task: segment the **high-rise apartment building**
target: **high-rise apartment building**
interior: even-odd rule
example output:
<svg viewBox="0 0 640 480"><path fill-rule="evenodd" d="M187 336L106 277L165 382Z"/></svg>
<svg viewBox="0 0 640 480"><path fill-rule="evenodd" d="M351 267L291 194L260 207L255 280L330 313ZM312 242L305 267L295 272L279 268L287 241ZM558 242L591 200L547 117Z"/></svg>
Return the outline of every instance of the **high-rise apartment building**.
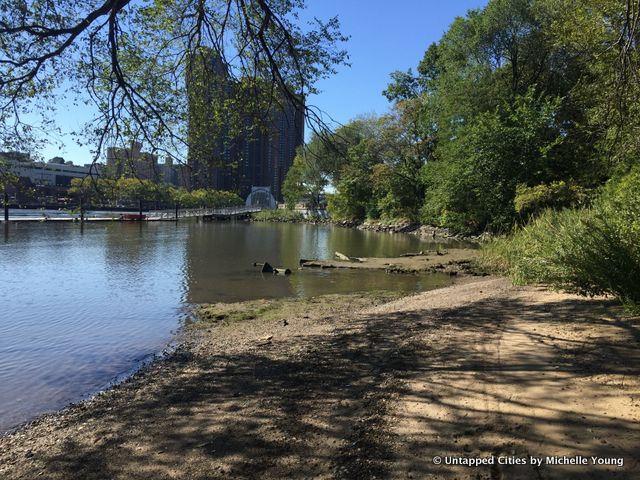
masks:
<svg viewBox="0 0 640 480"><path fill-rule="evenodd" d="M240 86L232 81L222 60L209 50L191 55L187 86L189 102L189 145L188 164L190 171L190 187L195 188L205 187L236 192L245 198L254 186L269 187L276 200L282 200L281 188L288 170L292 164L297 147L303 144L304 137L304 115L301 107L290 101L272 106L269 112L259 112L264 118L257 122L256 114L249 111L235 95ZM234 113L233 118L226 114L230 101L234 102Z"/></svg>

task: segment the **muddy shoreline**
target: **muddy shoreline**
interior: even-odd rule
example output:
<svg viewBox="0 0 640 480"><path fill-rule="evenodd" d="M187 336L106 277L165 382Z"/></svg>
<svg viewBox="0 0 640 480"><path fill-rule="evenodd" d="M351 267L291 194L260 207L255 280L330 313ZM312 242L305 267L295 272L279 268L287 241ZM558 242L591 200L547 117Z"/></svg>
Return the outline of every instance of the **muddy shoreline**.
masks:
<svg viewBox="0 0 640 480"><path fill-rule="evenodd" d="M463 277L453 286L404 297L387 292L259 301L202 306L198 313L201 320L188 325L183 343L175 352L92 400L37 420L0 439L0 477L10 479L299 478L636 478L640 471L636 442L640 434L640 353L638 349L640 318L625 317L617 305L607 299L588 299L531 288L514 288L503 278ZM530 465L493 469L434 465L434 455L465 456L589 455L623 458L623 466L570 465L535 468Z"/></svg>
<svg viewBox="0 0 640 480"><path fill-rule="evenodd" d="M487 274L480 264L481 252L475 249L456 248L448 249L443 249L431 251L408 252L399 257L377 257L342 259L326 260L300 259L300 268L341 269L364 269L383 270L388 273L446 273L450 275L469 275L478 276ZM344 255L336 251L336 255Z"/></svg>
<svg viewBox="0 0 640 480"><path fill-rule="evenodd" d="M471 249L455 249L451 252L444 250L438 254L434 251L428 251L414 257L369 257L365 263L357 264L350 262L313 260L313 263L319 262L317 267L325 269L361 269L382 270L388 273L406 274L425 273L447 273L451 275L485 275L477 270L472 262L478 257L478 251ZM171 357L182 350L189 349L198 341L199 328L189 321L187 328L181 328L174 339L160 352L143 361L128 372L117 376L106 384L103 389L87 395L76 402L71 403L57 411L48 412L34 417L5 431L0 431L0 437L17 433L21 430L32 427L49 417L55 417L78 408L83 409L95 400L108 393L136 380L139 375L144 375L147 370L162 362L170 361ZM218 303L217 307L224 311L230 308L250 309L256 301L246 301L238 303ZM205 306L195 307L194 314L206 323L208 314ZM373 292L374 297L389 298L399 297L401 293L383 292ZM338 298L349 298L348 294L336 296ZM301 265L300 269L315 267ZM244 313L241 319L248 319Z"/></svg>
<svg viewBox="0 0 640 480"><path fill-rule="evenodd" d="M399 221L391 223L379 221L363 221L337 220L313 218L305 219L271 218L263 220L251 218L249 221L258 222L286 223L321 224L331 225L344 228L351 228L366 231L395 234L404 233L417 236L423 240L442 241L457 241L473 243L479 243L487 240L492 237L488 232L472 234L464 234L445 227L439 227L431 225L424 225L419 223L406 221Z"/></svg>

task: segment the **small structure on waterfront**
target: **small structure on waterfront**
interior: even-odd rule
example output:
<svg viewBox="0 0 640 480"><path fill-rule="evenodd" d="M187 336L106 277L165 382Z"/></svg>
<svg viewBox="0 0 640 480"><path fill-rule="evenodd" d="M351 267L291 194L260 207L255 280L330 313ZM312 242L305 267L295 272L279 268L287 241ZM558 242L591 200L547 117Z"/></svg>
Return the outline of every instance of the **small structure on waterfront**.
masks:
<svg viewBox="0 0 640 480"><path fill-rule="evenodd" d="M252 186L251 192L247 198L245 204L248 207L259 207L265 209L277 209L277 202L271 192L271 186Z"/></svg>

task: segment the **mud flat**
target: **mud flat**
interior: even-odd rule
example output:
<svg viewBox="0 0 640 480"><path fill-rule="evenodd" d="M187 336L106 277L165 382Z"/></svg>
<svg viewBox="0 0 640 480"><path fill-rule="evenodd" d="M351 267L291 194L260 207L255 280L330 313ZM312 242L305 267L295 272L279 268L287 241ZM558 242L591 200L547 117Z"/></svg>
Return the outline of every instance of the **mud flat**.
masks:
<svg viewBox="0 0 640 480"><path fill-rule="evenodd" d="M476 249L460 248L444 249L437 251L409 252L399 257L374 257L362 258L354 257L350 260L341 259L329 260L300 259L301 268L344 269L365 269L384 270L390 273L449 273L455 275L459 273L463 273L475 275L479 274L477 263L481 256L481 252Z"/></svg>
<svg viewBox="0 0 640 480"><path fill-rule="evenodd" d="M589 299L532 288L514 288L505 279L466 277L453 286L402 298L394 294L378 293L202 306L199 320L190 325L183 346L166 360L152 365L125 383L92 400L41 419L0 440L0 479L79 479L344 478L517 479L640 478L640 394L640 319L626 316L613 302L605 299ZM450 458L525 458L529 456L622 459L622 465L497 464L474 467L446 464ZM434 465L435 455L444 461Z"/></svg>

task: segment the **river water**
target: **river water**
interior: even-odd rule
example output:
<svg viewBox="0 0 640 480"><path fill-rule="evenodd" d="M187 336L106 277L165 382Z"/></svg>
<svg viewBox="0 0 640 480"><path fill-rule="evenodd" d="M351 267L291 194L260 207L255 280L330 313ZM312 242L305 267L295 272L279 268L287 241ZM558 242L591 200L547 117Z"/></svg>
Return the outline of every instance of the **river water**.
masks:
<svg viewBox="0 0 640 480"><path fill-rule="evenodd" d="M175 224L167 222L108 222L81 225L67 222L0 224L0 275L0 433L44 412L58 409L104 388L165 348L188 316L190 306L200 303L294 296L298 297L369 290L421 291L451 283L449 277L442 275L388 275L382 272L296 270L300 258L330 259L335 251L356 256L391 256L433 247L410 235L392 235L326 226L232 222L228 223L202 223L186 221ZM251 264L257 261L291 268L295 272L287 277L261 274Z"/></svg>

